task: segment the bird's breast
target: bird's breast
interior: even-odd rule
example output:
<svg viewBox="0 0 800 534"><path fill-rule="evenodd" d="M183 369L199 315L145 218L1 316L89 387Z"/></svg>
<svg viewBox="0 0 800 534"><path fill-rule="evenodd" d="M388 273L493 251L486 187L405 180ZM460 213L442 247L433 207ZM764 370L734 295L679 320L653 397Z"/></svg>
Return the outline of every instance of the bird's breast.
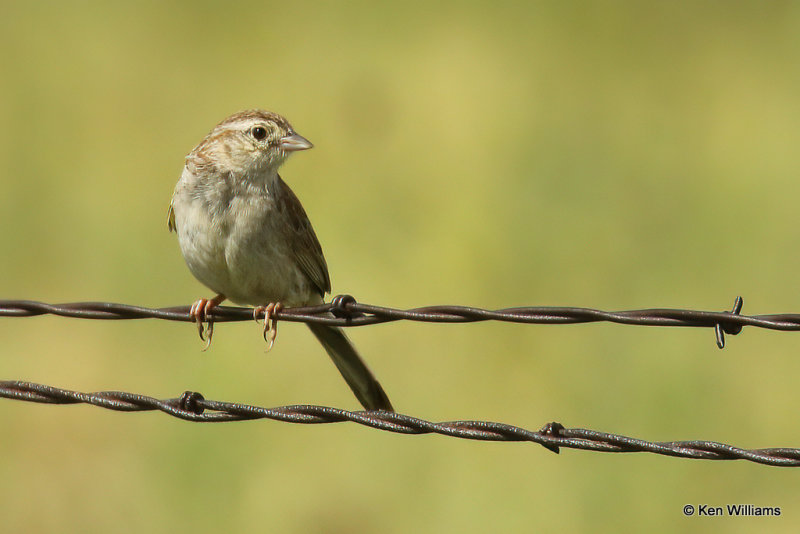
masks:
<svg viewBox="0 0 800 534"><path fill-rule="evenodd" d="M315 299L308 280L296 263L288 228L266 187L260 189L239 191L234 194L190 195L173 203L180 245L186 262L194 276L202 283L217 293L221 293L237 304L262 305L271 302L281 302L287 306L304 305Z"/></svg>

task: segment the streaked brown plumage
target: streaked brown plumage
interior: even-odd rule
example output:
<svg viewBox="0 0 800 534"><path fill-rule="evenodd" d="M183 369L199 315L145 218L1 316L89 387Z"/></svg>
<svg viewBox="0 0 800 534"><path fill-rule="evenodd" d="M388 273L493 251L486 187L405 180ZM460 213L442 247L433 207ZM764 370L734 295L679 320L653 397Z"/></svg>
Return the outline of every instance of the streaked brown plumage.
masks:
<svg viewBox="0 0 800 534"><path fill-rule="evenodd" d="M200 299L192 309L202 333L202 322L212 308L227 298L239 304L258 306L277 303L287 306L319 305L331 288L328 270L321 247L300 201L278 174L278 169L292 151L311 149L311 143L294 132L288 121L279 115L261 110L248 110L233 115L220 122L188 155L182 176L176 186L169 212L169 228L177 232L181 249L188 266L198 280L218 294L213 300ZM326 350L362 405L368 409L394 410L386 394L341 329L317 324L308 325ZM269 326L272 308L268 306L266 322Z"/></svg>

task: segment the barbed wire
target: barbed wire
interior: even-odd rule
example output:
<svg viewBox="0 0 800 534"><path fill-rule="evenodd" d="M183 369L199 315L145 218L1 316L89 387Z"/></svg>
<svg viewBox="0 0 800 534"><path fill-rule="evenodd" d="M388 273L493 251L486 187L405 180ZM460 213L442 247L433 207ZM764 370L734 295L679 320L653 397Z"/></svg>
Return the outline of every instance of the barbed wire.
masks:
<svg viewBox="0 0 800 534"><path fill-rule="evenodd" d="M268 408L244 404L206 400L201 393L186 391L178 398L159 399L139 394L117 391L83 393L40 384L18 381L0 381L0 397L38 403L57 404L73 404L82 403L122 412L159 411L180 419L193 422L224 422L263 419L305 424L320 424L350 422L380 430L404 434L418 435L431 433L471 440L517 442L525 441L537 443L556 453L565 448L602 452L625 453L643 452L674 457L710 460L743 460L773 466L800 467L800 449L788 448L776 448L748 450L713 441L688 441L654 442L608 433L577 428L566 428L558 422L546 423L538 432L503 423L469 420L434 422L398 413L381 411L351 411L316 405L296 405Z"/></svg>
<svg viewBox="0 0 800 534"><path fill-rule="evenodd" d="M571 324L597 322L608 322L628 325L714 328L717 344L722 349L725 344L725 334L735 335L748 326L784 331L800 331L800 314L741 315L743 300L738 296L731 311L708 311L658 308L622 311L606 311L588 308L539 306L509 308L493 310L465 306L439 305L404 310L359 303L350 295L339 295L329 303L311 307L284 308L273 315L280 321L318 323L346 327L363 326L402 320L443 323L464 323L490 320L531 324ZM112 320L152 318L188 322L194 321L189 306L169 307L156 309L109 302L84 302L53 304L27 300L0 300L0 316L27 317L49 314L78 318ZM217 306L208 316L215 322L253 320L252 308Z"/></svg>
<svg viewBox="0 0 800 534"><path fill-rule="evenodd" d="M84 393L22 381L0 381L0 397L38 403L61 404L83 403L117 411L159 411L191 422L218 422L266 419L306 424L317 424L349 421L376 429L405 434L438 434L466 439L493 441L527 441L537 443L558 454L561 447L602 452L643 452L676 457L713 460L743 460L774 466L800 466L800 449L788 448L744 449L721 443L708 441L651 442L615 434L577 428L569 429L554 421L534 431L502 423L481 421L454 421L437 423L393 412L350 411L316 405L297 405L268 408L243 404L207 400L199 393L187 391L181 397L162 400L139 394L116 391ZM743 300L737 296L732 310L722 312L659 308L623 311L611 311L574 307L524 307L490 310L474 307L441 305L404 310L358 303L351 295L339 295L329 303L311 307L285 308L274 317L282 321L316 323L347 327L360 326L403 320L443 323L464 323L491 320L531 324L576 324L602 321L627 325L702 327L714 327L718 346L724 348L726 334L737 335L745 325L783 331L800 331L800 314L741 315ZM78 318L112 320L153 318L173 321L194 322L189 306L151 308L106 302L84 302L53 304L27 300L0 300L0 316L29 317L47 314ZM209 316L215 322L253 320L252 308L219 306Z"/></svg>

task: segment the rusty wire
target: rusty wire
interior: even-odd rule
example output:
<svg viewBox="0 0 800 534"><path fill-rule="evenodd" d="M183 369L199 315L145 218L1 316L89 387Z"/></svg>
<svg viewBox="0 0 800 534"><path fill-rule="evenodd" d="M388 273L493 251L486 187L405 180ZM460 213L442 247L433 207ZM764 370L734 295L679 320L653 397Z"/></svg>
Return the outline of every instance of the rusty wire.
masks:
<svg viewBox="0 0 800 534"><path fill-rule="evenodd" d="M84 393L33 383L17 381L0 381L0 397L38 403L59 404L73 404L82 403L122 412L147 411L157 410L177 418L193 422L224 422L261 419L307 424L350 422L385 431L415 435L434 433L457 438L488 441L534 442L558 454L561 448L620 453L642 452L675 457L710 460L744 460L772 466L795 467L800 466L800 449L778 448L748 450L713 441L690 441L652 442L608 433L576 428L566 428L558 422L548 423L536 431L496 422L460 420L437 423L398 413L379 411L349 411L330 407L311 405L296 405L268 408L243 404L206 400L200 393L188 391L176 398L160 399L138 394L116 391Z"/></svg>
<svg viewBox="0 0 800 534"><path fill-rule="evenodd" d="M283 321L318 323L347 327L368 325L403 320L443 323L464 323L490 320L532 324L570 324L606 321L619 324L651 326L707 327L714 328L718 347L723 348L725 344L724 334L736 335L746 326L785 331L800 331L800 314L741 315L742 297L737 297L732 311L707 311L659 308L623 311L611 311L574 307L521 307L492 310L463 306L441 305L404 310L358 303L351 295L339 295L329 303L311 307L286 308L275 314L275 318ZM26 300L0 300L0 316L27 317L48 314L79 318L113 320L153 318L189 322L194 320L187 306L154 309L108 302L82 302L62 304L50 304ZM253 320L253 309L246 308L218 306L208 316L215 322Z"/></svg>
<svg viewBox="0 0 800 534"><path fill-rule="evenodd" d="M83 403L118 411L160 411L181 419L196 422L217 422L265 419L307 424L331 423L348 421L382 430L406 434L423 434L434 433L466 439L493 441L527 441L537 443L557 453L561 447L602 452L642 452L693 459L724 460L739 459L774 466L800 466L800 449L776 448L747 450L716 442L704 441L651 442L619 435L577 428L569 429L556 422L545 424L538 432L502 423L479 421L454 421L437 423L397 413L360 411L356 412L314 405L296 405L271 408L207 400L199 393L186 391L181 397L161 400L144 395L115 391L84 393L39 384L17 381L0 381L0 397L40 403L61 404ZM629 325L703 327L714 328L718 346L724 348L725 334L737 335L745 325L784 331L800 331L800 314L741 315L742 297L737 297L732 310L723 312L676 309L649 309L609 312L595 309L568 307L524 307L493 310L461 306L434 306L404 310L357 303L350 295L339 295L327 304L311 307L282 309L275 318L291 322L313 322L341 326L360 326L402 320L444 323L461 323L492 320L533 324L571 324L603 321ZM49 314L69 317L111 320L152 318L188 322L194 321L187 306L154 309L107 302L87 302L52 304L26 300L0 300L0 316L27 317ZM252 309L218 306L211 314L212 320L220 322L253 320Z"/></svg>

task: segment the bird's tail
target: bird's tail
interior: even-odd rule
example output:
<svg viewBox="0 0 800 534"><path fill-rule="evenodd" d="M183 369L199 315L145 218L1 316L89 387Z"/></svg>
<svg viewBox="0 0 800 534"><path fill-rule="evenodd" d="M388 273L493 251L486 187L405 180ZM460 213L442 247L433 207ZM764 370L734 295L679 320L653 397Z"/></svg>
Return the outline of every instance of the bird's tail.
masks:
<svg viewBox="0 0 800 534"><path fill-rule="evenodd" d="M353 345L340 328L320 324L308 323L308 327L321 343L361 404L368 410L379 410L394 411L392 405L383 389L366 364L361 358Z"/></svg>

